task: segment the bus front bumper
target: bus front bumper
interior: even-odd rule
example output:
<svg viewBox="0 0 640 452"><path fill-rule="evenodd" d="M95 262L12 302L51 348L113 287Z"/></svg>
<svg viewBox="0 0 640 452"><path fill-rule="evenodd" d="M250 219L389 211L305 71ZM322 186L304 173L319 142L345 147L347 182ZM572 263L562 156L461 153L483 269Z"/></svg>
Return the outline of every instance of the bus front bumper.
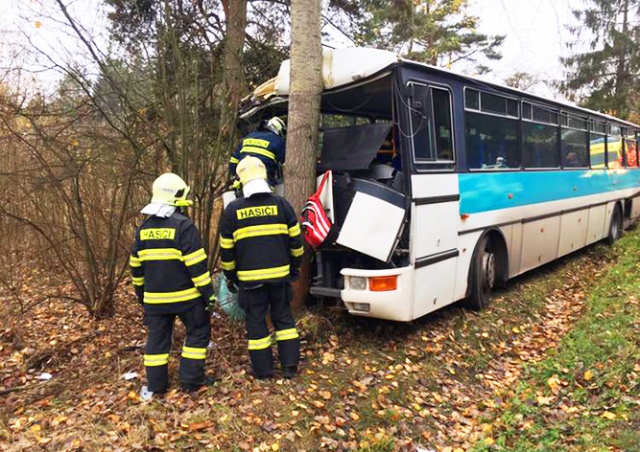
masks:
<svg viewBox="0 0 640 452"><path fill-rule="evenodd" d="M353 315L404 322L413 320L413 290L414 284L413 280L414 270L413 266L380 270L368 270L347 268L340 270L346 284L341 292L341 298L347 308L349 313Z"/></svg>

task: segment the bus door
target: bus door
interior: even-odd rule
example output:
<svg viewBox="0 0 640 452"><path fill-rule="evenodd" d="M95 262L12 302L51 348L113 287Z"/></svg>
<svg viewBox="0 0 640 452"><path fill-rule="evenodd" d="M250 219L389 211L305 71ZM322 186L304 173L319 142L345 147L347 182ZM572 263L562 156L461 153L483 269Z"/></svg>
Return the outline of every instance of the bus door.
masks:
<svg viewBox="0 0 640 452"><path fill-rule="evenodd" d="M453 92L446 86L410 82L408 86L410 95L407 104L409 139L408 147L413 168L410 180L412 197L411 208L410 254L415 268L415 280L413 318L419 317L455 301L456 270L458 259L458 233L460 220L459 207L460 194L457 175L454 171L455 157L455 138L453 120Z"/></svg>

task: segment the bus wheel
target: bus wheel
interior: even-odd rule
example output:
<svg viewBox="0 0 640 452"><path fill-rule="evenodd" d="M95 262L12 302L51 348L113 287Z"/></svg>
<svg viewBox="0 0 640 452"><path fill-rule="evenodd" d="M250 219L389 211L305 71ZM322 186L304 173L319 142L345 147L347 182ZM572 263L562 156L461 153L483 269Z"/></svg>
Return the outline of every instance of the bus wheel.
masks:
<svg viewBox="0 0 640 452"><path fill-rule="evenodd" d="M619 206L616 205L612 216L608 234L607 239L607 244L612 245L621 237L622 225L622 219Z"/></svg>
<svg viewBox="0 0 640 452"><path fill-rule="evenodd" d="M470 280L471 284L471 291L466 303L468 308L479 311L487 307L489 303L491 292L496 283L497 268L496 254L494 251L491 240L489 236L484 236L479 243L472 261L471 276Z"/></svg>

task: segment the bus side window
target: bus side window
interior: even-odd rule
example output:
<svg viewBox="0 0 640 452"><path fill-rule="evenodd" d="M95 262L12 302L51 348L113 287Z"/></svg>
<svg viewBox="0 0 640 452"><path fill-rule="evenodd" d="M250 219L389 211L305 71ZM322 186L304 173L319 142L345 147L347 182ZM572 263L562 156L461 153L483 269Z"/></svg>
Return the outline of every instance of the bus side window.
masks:
<svg viewBox="0 0 640 452"><path fill-rule="evenodd" d="M638 167L638 159L637 155L636 142L632 134L625 137L625 150L627 158L626 157L627 167Z"/></svg>
<svg viewBox="0 0 640 452"><path fill-rule="evenodd" d="M417 84L412 84L411 89L412 93L410 106L411 132L413 139L414 158L416 163L429 165L428 168L452 168L454 161L452 111L451 94L448 89Z"/></svg>
<svg viewBox="0 0 640 452"><path fill-rule="evenodd" d="M465 130L467 161L470 169L492 169L496 170L512 168L520 167L519 150L517 135L517 123L515 119L493 116L472 112L465 112Z"/></svg>
<svg viewBox="0 0 640 452"><path fill-rule="evenodd" d="M416 160L435 160L433 153L433 146L431 140L432 136L430 128L431 122L427 114L429 110L429 90L427 86L418 84L412 84L412 96L410 104L411 134L413 140L414 156Z"/></svg>
<svg viewBox="0 0 640 452"><path fill-rule="evenodd" d="M451 97L449 91L444 89L432 88L432 98L436 151L438 160L454 160L453 150L451 103Z"/></svg>

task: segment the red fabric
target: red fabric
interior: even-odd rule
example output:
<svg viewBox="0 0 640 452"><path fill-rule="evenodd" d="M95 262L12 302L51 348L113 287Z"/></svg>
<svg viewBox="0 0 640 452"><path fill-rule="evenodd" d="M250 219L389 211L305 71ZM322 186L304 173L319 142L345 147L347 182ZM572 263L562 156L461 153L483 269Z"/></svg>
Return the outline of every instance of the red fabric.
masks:
<svg viewBox="0 0 640 452"><path fill-rule="evenodd" d="M313 195L309 196L302 210L300 222L306 242L313 248L316 249L323 245L327 238L332 232L333 228L333 224L326 214L323 206L320 200L320 195L327 180L331 172L325 172L317 190Z"/></svg>

